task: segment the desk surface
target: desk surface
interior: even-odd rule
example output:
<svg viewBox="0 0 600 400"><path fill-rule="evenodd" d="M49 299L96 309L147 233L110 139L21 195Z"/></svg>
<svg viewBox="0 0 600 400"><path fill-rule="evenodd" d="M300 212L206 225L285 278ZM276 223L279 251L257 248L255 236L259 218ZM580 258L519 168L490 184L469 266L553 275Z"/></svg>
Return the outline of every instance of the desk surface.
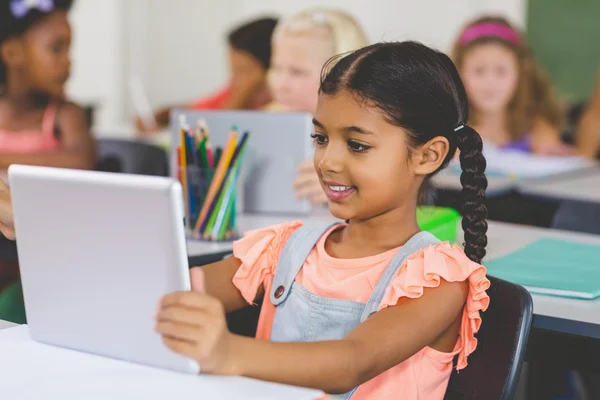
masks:
<svg viewBox="0 0 600 400"><path fill-rule="evenodd" d="M149 400L162 400L170 398L185 399L194 397L212 399L280 399L313 400L323 396L322 391L301 388L238 377L182 374L83 353L35 342L30 338L27 325L0 331L0 399L50 399L75 400L92 398L122 400L139 398Z"/></svg>
<svg viewBox="0 0 600 400"><path fill-rule="evenodd" d="M434 187L440 189L458 191L462 190L462 186L460 182L460 174L447 168L434 177L431 182ZM516 187L515 181L510 178L506 177L490 176L492 177L488 177L488 187L486 193L488 197L500 196L509 192Z"/></svg>
<svg viewBox="0 0 600 400"><path fill-rule="evenodd" d="M600 166L588 169L577 171L537 180L525 180L519 183L518 188L519 192L526 195L557 200L576 200L596 203L600 203Z"/></svg>
<svg viewBox="0 0 600 400"><path fill-rule="evenodd" d="M1 320L0 321L0 330L10 328L16 326L18 326L17 325L7 321Z"/></svg>
<svg viewBox="0 0 600 400"><path fill-rule="evenodd" d="M600 245L600 236L576 233L540 228L529 227L505 223L489 222L488 243L489 241L487 260L497 258L508 254L530 243L542 238L554 238ZM544 316L559 319L576 321L597 325L600 333L600 299L592 300L582 300L540 295L533 295L534 307L534 313L539 316Z"/></svg>

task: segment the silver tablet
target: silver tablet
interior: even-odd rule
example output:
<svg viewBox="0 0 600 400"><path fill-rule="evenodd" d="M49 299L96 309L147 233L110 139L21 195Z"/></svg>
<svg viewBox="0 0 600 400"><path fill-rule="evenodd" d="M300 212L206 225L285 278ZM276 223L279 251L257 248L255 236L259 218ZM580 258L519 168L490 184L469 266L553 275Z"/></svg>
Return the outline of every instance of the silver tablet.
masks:
<svg viewBox="0 0 600 400"><path fill-rule="evenodd" d="M119 359L187 373L198 373L198 364L167 349L154 329L154 318L161 296L170 292L191 289L184 230L184 216L181 186L177 181L167 178L16 165L9 167L9 176L17 235L17 245L28 325L31 336L36 341Z"/></svg>

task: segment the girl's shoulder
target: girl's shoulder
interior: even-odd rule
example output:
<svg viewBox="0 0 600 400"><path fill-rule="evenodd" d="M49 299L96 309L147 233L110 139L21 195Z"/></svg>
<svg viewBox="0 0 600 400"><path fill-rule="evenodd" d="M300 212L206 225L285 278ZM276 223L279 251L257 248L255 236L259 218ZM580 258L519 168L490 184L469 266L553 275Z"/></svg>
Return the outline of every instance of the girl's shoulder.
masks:
<svg viewBox="0 0 600 400"><path fill-rule="evenodd" d="M461 342L457 350L458 358L457 369L463 369L467 364L467 357L475 350L477 343L476 334L482 322L480 313L488 308L490 299L486 292L491 282L487 279L485 267L469 259L461 248L446 242L437 244L431 245L412 254L398 270L386 290L379 309L396 306L402 298L415 299L422 297L427 289L437 288L445 282L450 283L460 283L467 291L463 312L463 321L460 332Z"/></svg>
<svg viewBox="0 0 600 400"><path fill-rule="evenodd" d="M57 119L62 120L88 120L88 111L81 106L71 101L57 99L53 99L48 105L48 109L54 109L56 114Z"/></svg>
<svg viewBox="0 0 600 400"><path fill-rule="evenodd" d="M250 303L254 301L259 287L263 284L266 276L274 276L275 272L281 252L290 237L303 223L299 221L294 221L255 230L247 231L241 239L233 243L233 256L238 259L241 263L232 281L240 291L245 299Z"/></svg>
<svg viewBox="0 0 600 400"><path fill-rule="evenodd" d="M291 221L283 223L245 232L244 236L233 244L234 256L244 262L251 261L264 254L267 253L274 257L278 257L285 244L293 232L304 224L300 221Z"/></svg>

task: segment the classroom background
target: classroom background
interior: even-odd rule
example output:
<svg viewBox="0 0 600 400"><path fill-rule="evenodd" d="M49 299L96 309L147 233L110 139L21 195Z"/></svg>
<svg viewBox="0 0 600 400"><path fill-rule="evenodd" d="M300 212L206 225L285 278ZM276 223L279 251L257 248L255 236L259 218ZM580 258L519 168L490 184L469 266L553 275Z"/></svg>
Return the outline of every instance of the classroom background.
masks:
<svg viewBox="0 0 600 400"><path fill-rule="evenodd" d="M81 0L76 2L71 14L75 40L72 49L73 73L69 83L69 94L77 101L94 107L94 128L98 136L131 136L130 122L135 112L127 87L128 76L136 75L141 78L153 107L194 98L203 93L208 93L224 84L227 78L226 44L222 38L231 27L254 17L266 15L283 16L314 6L337 7L349 12L361 23L372 42L383 40L417 40L444 51L449 51L454 40L466 22L482 14L501 14L517 27L524 30L536 56L550 73L564 98L575 105L585 101L591 95L597 65L600 61L595 42L600 30L594 19L600 11L598 3L591 0L568 4L559 0L485 0L427 1L423 2L379 0L376 7L361 0L340 0L295 2L270 0L258 1L230 0L217 7L209 6L206 1L176 0L167 3L159 0L103 1ZM197 79L200 72L204 79Z"/></svg>
<svg viewBox="0 0 600 400"><path fill-rule="evenodd" d="M140 107L132 98L131 79L135 76L153 111L174 104L185 104L226 87L229 77L227 34L238 25L259 17L281 18L315 6L336 8L351 14L363 27L369 42L415 40L448 53L467 23L487 14L503 17L524 34L535 59L548 74L567 117L560 134L565 145L575 145L577 127L590 103L599 104L600 33L600 2L593 0L566 1L562 0L428 0L424 1L390 0L308 0L301 2L286 0L224 0L216 3L205 0L76 0L69 16L73 31L71 76L67 85L67 96L86 109L91 122L91 132L97 140L114 139L138 143L150 159L167 160L168 165L144 166L146 175L174 175L181 172L179 147L187 140L196 140L194 135L180 136L179 128L186 124L195 124L194 113L181 112L170 127L155 135L141 136L134 123ZM586 272L596 281L600 268L600 170L595 162L578 157L552 158L539 157L531 163L518 154L500 155L490 152L487 165L498 165L508 171L505 175L489 172L487 193L490 224L490 271L501 273L505 263L537 258L556 269L554 281L568 279L570 269L577 276L579 264L588 263ZM516 397L521 400L576 400L600 399L600 287L593 285L568 299L534 293L534 318L527 359ZM435 178L427 203L444 209L426 224L446 223L438 234L456 238L461 184L451 164L449 173ZM196 240L187 245L190 264L198 265L217 260L231 252L229 243L206 243ZM256 216L237 215L240 231L280 222L280 217L259 217L266 205L254 202ZM12 242L0 240L0 263L17 263L16 251ZM241 314L229 321L233 329L252 334L247 321L258 316ZM222 122L216 118L209 121L211 131L228 129L230 121ZM588 254L588 259L572 257L560 266L556 261L566 254ZM0 278L13 279L19 274L8 268L0 269ZM511 270L502 277L522 284L518 271ZM301 126L305 120L273 115L283 121ZM108 162L99 169L111 171L113 166ZM214 143L227 151L227 144ZM221 233L229 238L226 225ZM123 159L117 169L129 163ZM521 249L531 243L538 247ZM599 121L595 132L600 136ZM267 207L277 207L276 200Z"/></svg>

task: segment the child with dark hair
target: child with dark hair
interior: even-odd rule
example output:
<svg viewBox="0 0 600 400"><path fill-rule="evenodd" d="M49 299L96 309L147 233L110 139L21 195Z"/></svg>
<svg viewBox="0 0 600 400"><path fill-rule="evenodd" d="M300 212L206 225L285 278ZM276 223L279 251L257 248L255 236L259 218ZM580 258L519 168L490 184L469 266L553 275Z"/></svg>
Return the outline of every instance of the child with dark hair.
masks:
<svg viewBox="0 0 600 400"><path fill-rule="evenodd" d="M347 222L320 226L304 226L298 221L249 232L233 245L233 258L190 271L194 291L169 294L161 300L156 327L167 347L200 363L204 373L240 375L281 383L322 389L340 399L443 399L453 367L463 369L477 345L476 334L489 301L486 291L490 286L481 263L487 243L485 162L480 135L467 124L469 108L464 86L452 61L446 55L414 42L374 44L336 58L325 66L314 117L315 167L333 217ZM458 148L462 169L464 250L420 231L416 216L419 193L429 178L448 165ZM226 327L225 314L251 304L264 295L256 340L231 334Z"/></svg>
<svg viewBox="0 0 600 400"><path fill-rule="evenodd" d="M72 0L0 0L0 170L5 170L13 163L84 169L92 169L95 165L94 143L84 109L66 100L64 90L70 71L69 51L71 40L71 31L67 16Z"/></svg>
<svg viewBox="0 0 600 400"><path fill-rule="evenodd" d="M277 19L269 18L261 18L244 24L236 28L228 34L228 38L230 73L230 81L227 87L208 97L199 100L187 106L167 107L155 113L155 119L159 126L151 127L145 126L139 118L136 123L139 131L143 133L150 133L168 125L170 111L174 108L209 109L247 109L254 110L262 108L271 101L267 83L267 72L270 66L271 50L271 36L277 23Z"/></svg>

